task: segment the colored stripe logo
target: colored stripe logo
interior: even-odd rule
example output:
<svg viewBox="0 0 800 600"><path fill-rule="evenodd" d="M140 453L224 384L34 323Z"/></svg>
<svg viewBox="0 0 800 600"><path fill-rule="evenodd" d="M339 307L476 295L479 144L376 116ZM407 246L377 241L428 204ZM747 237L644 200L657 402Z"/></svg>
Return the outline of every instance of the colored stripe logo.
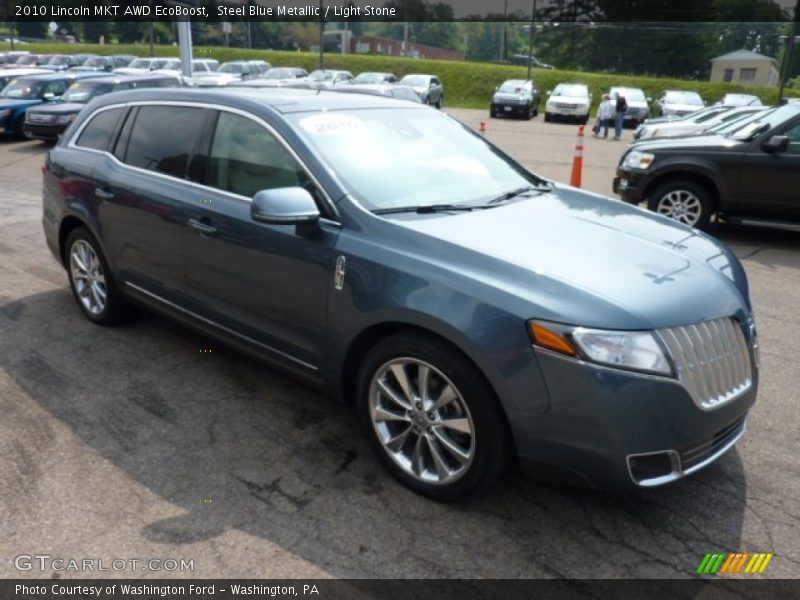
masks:
<svg viewBox="0 0 800 600"><path fill-rule="evenodd" d="M748 553L706 553L696 571L699 574L762 574L773 557L774 553Z"/></svg>

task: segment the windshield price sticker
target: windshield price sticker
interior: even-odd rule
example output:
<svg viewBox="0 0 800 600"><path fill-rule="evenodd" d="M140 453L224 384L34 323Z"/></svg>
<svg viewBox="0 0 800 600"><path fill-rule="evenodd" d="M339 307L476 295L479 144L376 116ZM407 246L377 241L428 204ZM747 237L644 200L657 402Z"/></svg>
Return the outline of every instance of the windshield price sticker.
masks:
<svg viewBox="0 0 800 600"><path fill-rule="evenodd" d="M349 115L342 115L326 114L324 115L317 115L305 118L300 121L300 125L307 133L317 136L324 136L347 135L356 134L361 132L365 129L363 120Z"/></svg>

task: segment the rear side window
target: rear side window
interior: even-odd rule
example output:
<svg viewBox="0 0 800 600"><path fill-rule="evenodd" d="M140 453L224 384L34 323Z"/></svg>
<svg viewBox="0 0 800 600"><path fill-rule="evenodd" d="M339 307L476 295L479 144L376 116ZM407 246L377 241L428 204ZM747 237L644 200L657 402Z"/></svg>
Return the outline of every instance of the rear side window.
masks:
<svg viewBox="0 0 800 600"><path fill-rule="evenodd" d="M202 108L163 106L141 106L131 131L124 162L129 165L181 178L185 178L188 163L197 150L197 141L206 119Z"/></svg>
<svg viewBox="0 0 800 600"><path fill-rule="evenodd" d="M101 151L107 150L112 137L117 127L118 122L125 109L121 107L102 111L93 116L80 135L76 143L77 146Z"/></svg>

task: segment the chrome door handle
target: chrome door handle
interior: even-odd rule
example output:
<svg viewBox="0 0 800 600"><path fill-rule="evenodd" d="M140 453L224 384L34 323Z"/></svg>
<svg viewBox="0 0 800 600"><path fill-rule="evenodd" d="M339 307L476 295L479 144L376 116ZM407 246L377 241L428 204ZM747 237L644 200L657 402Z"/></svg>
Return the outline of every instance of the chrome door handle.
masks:
<svg viewBox="0 0 800 600"><path fill-rule="evenodd" d="M212 225L208 224L196 219L190 218L188 221L188 226L200 232L205 235L213 235L217 233L217 228Z"/></svg>
<svg viewBox="0 0 800 600"><path fill-rule="evenodd" d="M105 201L112 200L115 196L115 194L98 187L99 188L95 188L94 193L97 198Z"/></svg>

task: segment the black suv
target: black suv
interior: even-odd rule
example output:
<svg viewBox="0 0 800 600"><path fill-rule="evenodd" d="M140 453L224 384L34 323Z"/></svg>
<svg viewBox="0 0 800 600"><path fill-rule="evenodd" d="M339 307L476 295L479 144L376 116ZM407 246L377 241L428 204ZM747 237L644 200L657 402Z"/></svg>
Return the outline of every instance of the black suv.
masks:
<svg viewBox="0 0 800 600"><path fill-rule="evenodd" d="M651 210L698 228L704 228L714 214L728 222L796 229L800 228L800 105L789 104L763 112L761 116L727 135L706 136L645 141L633 144L621 158L613 185L614 191L626 201L637 204L645 200Z"/></svg>

